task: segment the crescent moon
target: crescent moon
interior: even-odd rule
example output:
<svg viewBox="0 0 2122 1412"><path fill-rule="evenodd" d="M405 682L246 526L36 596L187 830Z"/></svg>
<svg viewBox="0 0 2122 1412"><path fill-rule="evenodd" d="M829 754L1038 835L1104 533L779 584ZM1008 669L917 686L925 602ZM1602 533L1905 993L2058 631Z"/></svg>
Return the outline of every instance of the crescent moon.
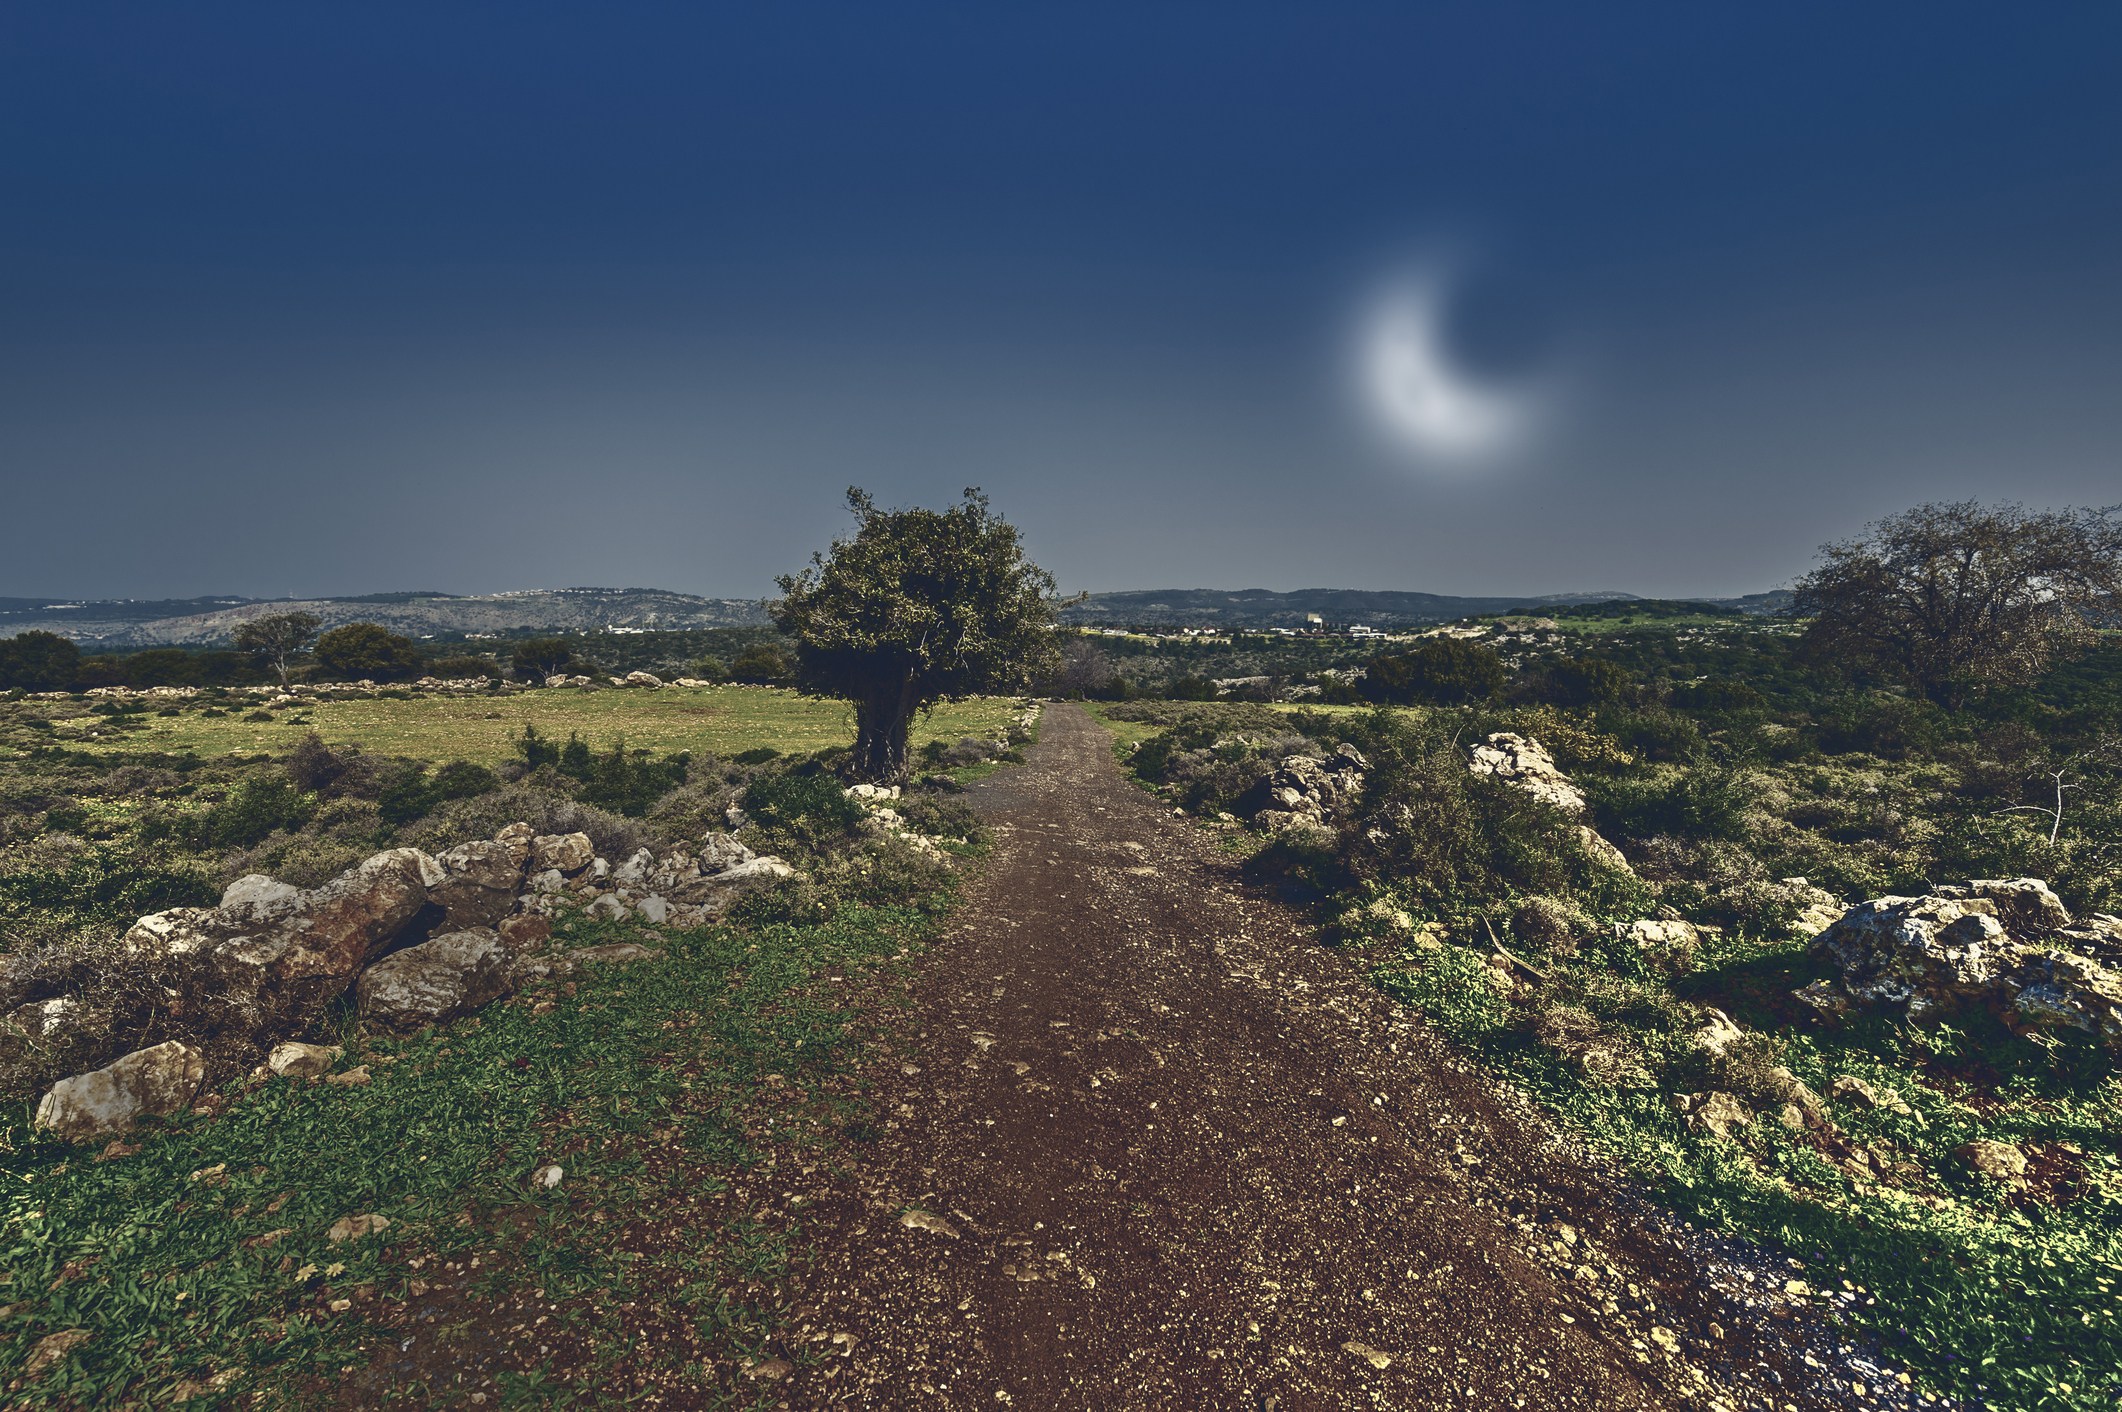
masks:
<svg viewBox="0 0 2122 1412"><path fill-rule="evenodd" d="M1498 450L1514 439L1526 419L1526 409L1518 396L1481 385L1454 366L1445 343L1441 300L1433 287L1402 288L1383 299L1371 315L1364 339L1362 367L1370 402L1383 426L1407 447L1436 459L1469 460Z"/></svg>

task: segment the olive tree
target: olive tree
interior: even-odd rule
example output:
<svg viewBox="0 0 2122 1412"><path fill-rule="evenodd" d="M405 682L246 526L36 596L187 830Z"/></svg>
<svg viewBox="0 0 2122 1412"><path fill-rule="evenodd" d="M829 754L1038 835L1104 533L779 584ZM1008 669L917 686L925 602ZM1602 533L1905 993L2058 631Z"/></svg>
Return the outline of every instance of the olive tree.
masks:
<svg viewBox="0 0 2122 1412"><path fill-rule="evenodd" d="M1810 618L1804 646L1816 659L1850 670L1867 670L1902 681L1948 709L1957 709L1976 687L2022 685L2039 676L2057 657L2090 643L2099 624L2113 622L2122 585L2122 525L2114 508L2033 512L2012 503L1991 506L1971 501L1925 504L1871 524L1858 538L1822 546L1822 564L1794 584L1790 614Z"/></svg>
<svg viewBox="0 0 2122 1412"><path fill-rule="evenodd" d="M847 501L858 523L852 539L837 540L802 573L776 579L783 596L768 609L779 629L798 643L798 668L803 691L853 702L857 731L850 771L855 780L896 783L908 773L908 730L916 712L973 695L1022 690L1058 666L1054 629L1055 580L1025 558L1017 529L991 512L985 495L968 488L961 504L944 511L878 509L867 492L850 487Z"/></svg>
<svg viewBox="0 0 2122 1412"><path fill-rule="evenodd" d="M273 668L285 688L289 679L289 668L294 658L306 651L317 636L322 620L317 616L304 611L259 616L243 622L232 636L231 644L236 650L248 652Z"/></svg>

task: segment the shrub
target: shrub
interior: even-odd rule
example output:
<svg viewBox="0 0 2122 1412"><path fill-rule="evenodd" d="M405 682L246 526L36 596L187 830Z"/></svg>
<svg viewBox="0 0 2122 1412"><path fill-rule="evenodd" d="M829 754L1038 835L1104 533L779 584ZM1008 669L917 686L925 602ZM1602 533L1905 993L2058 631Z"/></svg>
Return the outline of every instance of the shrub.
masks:
<svg viewBox="0 0 2122 1412"><path fill-rule="evenodd" d="M806 774L793 771L756 780L745 790L744 809L755 821L769 828L788 828L807 820L814 826L837 826L841 831L850 828L863 816L861 806L847 796L835 777L822 773Z"/></svg>
<svg viewBox="0 0 2122 1412"><path fill-rule="evenodd" d="M1453 638L1439 638L1430 640L1406 656L1372 658L1362 687L1368 699L1389 704L1410 704L1417 701L1451 704L1488 700L1501 691L1507 676L1501 657L1490 647Z"/></svg>
<svg viewBox="0 0 2122 1412"><path fill-rule="evenodd" d="M1577 950L1580 939L1590 934L1596 924L1582 909L1569 900L1537 895L1526 899L1513 913L1509 923L1512 934L1529 946L1560 956L1574 955Z"/></svg>
<svg viewBox="0 0 2122 1412"><path fill-rule="evenodd" d="M730 674L728 665L714 656L702 656L689 664L688 672L694 679L717 683L727 680Z"/></svg>
<svg viewBox="0 0 2122 1412"><path fill-rule="evenodd" d="M284 768L294 788L307 792L320 792L339 779L346 771L346 762L329 748L319 733L313 730L306 733L297 743L284 762Z"/></svg>
<svg viewBox="0 0 2122 1412"><path fill-rule="evenodd" d="M500 669L488 659L475 656L457 656L438 659L428 664L428 674L444 679L461 679L475 677L494 679L501 675Z"/></svg>
<svg viewBox="0 0 2122 1412"><path fill-rule="evenodd" d="M784 684L794 676L794 669L780 649L770 643L755 643L745 649L730 666L729 675L735 681L753 684Z"/></svg>
<svg viewBox="0 0 2122 1412"><path fill-rule="evenodd" d="M1632 674L1617 664L1596 658L1561 661L1550 668L1548 674L1549 692L1554 699L1565 704L1580 705L1612 704L1621 700Z"/></svg>
<svg viewBox="0 0 2122 1412"><path fill-rule="evenodd" d="M964 838L970 843L984 843L986 834L977 816L969 805L960 800L940 797L937 793L925 792L906 794L894 807L909 827L931 836Z"/></svg>
<svg viewBox="0 0 2122 1412"><path fill-rule="evenodd" d="M1694 711L1737 711L1766 709L1768 702L1759 691L1744 682L1706 680L1678 684L1671 690L1670 703L1673 707Z"/></svg>
<svg viewBox="0 0 2122 1412"><path fill-rule="evenodd" d="M1585 790L1597 813L1602 833L1641 839L1663 834L1689 839L1737 840L1746 836L1746 814L1753 792L1744 773L1714 766L1665 770L1651 775L1584 780Z"/></svg>
<svg viewBox="0 0 2122 1412"><path fill-rule="evenodd" d="M175 648L157 648L134 653L123 660L127 684L140 688L160 686L191 685L199 684L204 678L203 664L197 656Z"/></svg>
<svg viewBox="0 0 2122 1412"><path fill-rule="evenodd" d="M1379 710L1361 718L1336 718L1340 731L1367 756L1363 817L1350 827L1338 867L1358 880L1390 881L1435 908L1481 910L1493 899L1513 892L1574 898L1593 911L1610 914L1640 902L1641 884L1586 854L1576 822L1531 795L1492 778L1471 774L1452 719Z"/></svg>
<svg viewBox="0 0 2122 1412"><path fill-rule="evenodd" d="M202 862L173 855L164 850L108 844L82 845L76 840L51 838L42 849L12 851L0 876L0 919L11 933L17 933L16 919L30 911L44 911L63 917L124 928L143 915L180 906L214 906L220 892Z"/></svg>
<svg viewBox="0 0 2122 1412"><path fill-rule="evenodd" d="M405 766L383 790L377 802L381 817L390 824L403 825L425 816L445 800L468 798L496 789L499 782L492 772L472 762L456 761L445 765L430 776L424 767L416 763Z"/></svg>
<svg viewBox="0 0 2122 1412"><path fill-rule="evenodd" d="M1598 728L1617 741L1623 748L1654 761L1691 760L1703 752L1704 742L1700 728L1688 717L1658 707L1639 711L1620 708L1604 708L1595 713Z"/></svg>
<svg viewBox="0 0 2122 1412"><path fill-rule="evenodd" d="M146 841L175 836L195 848L221 850L252 847L277 830L296 831L315 814L315 797L297 791L284 776L278 773L246 777L224 801L203 811L189 814L157 813L144 818L136 831Z"/></svg>
<svg viewBox="0 0 2122 1412"><path fill-rule="evenodd" d="M650 759L646 752L628 752L623 741L615 741L601 757L578 734L571 733L565 745L556 745L527 723L522 736L511 742L528 772L548 768L574 782L580 797L589 804L636 818L648 812L663 795L685 784L691 765L690 755L682 752L659 761Z"/></svg>

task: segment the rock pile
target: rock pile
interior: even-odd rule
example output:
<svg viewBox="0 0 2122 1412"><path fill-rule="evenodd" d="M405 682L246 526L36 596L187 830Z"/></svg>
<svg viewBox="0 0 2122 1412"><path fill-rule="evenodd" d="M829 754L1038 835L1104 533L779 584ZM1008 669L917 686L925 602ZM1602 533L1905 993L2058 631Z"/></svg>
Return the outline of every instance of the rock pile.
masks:
<svg viewBox="0 0 2122 1412"><path fill-rule="evenodd" d="M519 822L489 840L466 843L434 856L407 847L378 853L315 890L304 890L256 874L230 884L217 907L175 909L143 917L124 935L122 947L169 995L170 1020L187 1037L125 1055L103 1069L60 1081L42 1099L36 1122L73 1141L188 1106L214 1067L270 1052L269 1073L311 1061L314 1047L284 1042L311 1027L322 1010L350 990L364 1021L399 1034L460 1018L536 979L563 973L579 960L633 960L653 953L633 945L549 955L550 915L569 905L595 915L691 927L717 918L745 894L793 875L792 867L718 832L660 857L645 848L614 868L582 833L540 836ZM75 998L62 996L18 1007L5 1017L5 1030L51 1047L70 1033L86 1039L109 1023Z"/></svg>
<svg viewBox="0 0 2122 1412"><path fill-rule="evenodd" d="M1556 765L1550 753L1534 739L1502 731L1488 736L1485 741L1472 747L1469 768L1473 774L1493 776L1545 802L1578 823L1580 841L1588 854L1620 872L1633 872L1622 852L1584 821L1589 811L1585 796Z"/></svg>
<svg viewBox="0 0 2122 1412"><path fill-rule="evenodd" d="M1323 762L1304 755L1290 755L1264 782L1269 805L1253 814L1252 824L1263 831L1296 833L1330 841L1333 823L1349 815L1361 793L1367 761L1352 744L1337 743L1333 754Z"/></svg>
<svg viewBox="0 0 2122 1412"><path fill-rule="evenodd" d="M1973 880L1916 898L1885 896L1852 907L1811 941L1812 956L1832 963L1839 974L1833 982L1815 982L1795 995L1825 1014L1836 1017L1859 1005L1883 1005L1913 1018L1942 1017L1971 1007L1989 1009L2017 1029L2068 1027L2122 1046L2122 920L2102 913L2077 923L2043 880Z"/></svg>

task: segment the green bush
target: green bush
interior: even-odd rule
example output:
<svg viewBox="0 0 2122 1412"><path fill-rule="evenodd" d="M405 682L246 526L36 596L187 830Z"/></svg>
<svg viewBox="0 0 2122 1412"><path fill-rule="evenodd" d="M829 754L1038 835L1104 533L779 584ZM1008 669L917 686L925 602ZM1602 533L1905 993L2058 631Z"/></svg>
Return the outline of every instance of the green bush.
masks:
<svg viewBox="0 0 2122 1412"><path fill-rule="evenodd" d="M367 679L386 681L420 675L420 663L411 639L389 632L376 623L349 623L323 634L313 650L317 661L327 672L344 679Z"/></svg>
<svg viewBox="0 0 2122 1412"><path fill-rule="evenodd" d="M850 829L863 814L861 806L847 796L836 778L823 773L806 774L793 771L753 781L745 791L743 808L757 822L769 828L791 827L802 821L842 829Z"/></svg>
<svg viewBox="0 0 2122 1412"><path fill-rule="evenodd" d="M1631 673L1615 663L1596 658L1562 661L1549 669L1549 695L1559 703L1571 705L1592 705L1611 704L1620 701L1631 679Z"/></svg>
<svg viewBox="0 0 2122 1412"><path fill-rule="evenodd" d="M1669 703L1675 708L1693 711L1740 711L1765 709L1768 703L1760 692L1745 682L1733 681L1704 680L1678 684L1672 690Z"/></svg>
<svg viewBox="0 0 2122 1412"><path fill-rule="evenodd" d="M1489 700L1503 690L1507 670L1494 648L1449 637L1429 640L1408 655L1372 658L1362 688L1369 699L1385 704L1410 704L1416 702L1456 704Z"/></svg>
<svg viewBox="0 0 2122 1412"><path fill-rule="evenodd" d="M201 814L189 816L181 827L182 836L196 847L223 849L251 847L278 829L297 831L315 814L315 798L296 791L288 780L277 773L246 778L226 800Z"/></svg>
<svg viewBox="0 0 2122 1412"><path fill-rule="evenodd" d="M474 656L457 656L437 659L427 665L427 674L446 680L480 677L490 679L500 676L500 669L487 659Z"/></svg>
<svg viewBox="0 0 2122 1412"><path fill-rule="evenodd" d="M1746 814L1753 792L1743 773L1719 767L1699 766L1650 775L1588 777L1582 782L1596 813L1601 831L1617 837L1645 839L1662 834L1697 840L1736 840L1746 837Z"/></svg>
<svg viewBox="0 0 2122 1412"><path fill-rule="evenodd" d="M62 859L52 859L0 871L0 924L30 910L40 910L124 928L143 915L182 906L213 906L221 892L201 861L174 856L165 850L111 844L90 846Z"/></svg>
<svg viewBox="0 0 2122 1412"><path fill-rule="evenodd" d="M744 650L730 666L728 675L735 681L754 684L784 684L794 676L794 667L780 649L769 643L755 643Z"/></svg>
<svg viewBox="0 0 2122 1412"><path fill-rule="evenodd" d="M381 817L390 824L401 826L423 817L444 801L468 798L494 790L500 783L490 770L471 762L457 761L449 763L430 775L422 765L412 764L401 770L384 789L377 802Z"/></svg>
<svg viewBox="0 0 2122 1412"><path fill-rule="evenodd" d="M579 797L586 803L630 817L644 816L662 795L686 784L691 763L690 756L683 752L653 761L645 751L628 751L623 741L616 741L600 756L574 732L564 745L557 745L538 734L534 726L526 724L523 735L513 741L514 748L531 772L547 766L574 783Z"/></svg>

